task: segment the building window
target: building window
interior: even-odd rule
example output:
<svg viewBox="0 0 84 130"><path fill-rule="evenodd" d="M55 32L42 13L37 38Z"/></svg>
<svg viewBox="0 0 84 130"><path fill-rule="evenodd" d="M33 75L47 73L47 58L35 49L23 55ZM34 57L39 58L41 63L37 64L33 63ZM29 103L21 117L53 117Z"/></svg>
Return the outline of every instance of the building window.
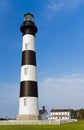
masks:
<svg viewBox="0 0 84 130"><path fill-rule="evenodd" d="M69 115L69 113L66 114Z"/></svg>
<svg viewBox="0 0 84 130"><path fill-rule="evenodd" d="M53 114L54 116L54 111Z"/></svg>
<svg viewBox="0 0 84 130"><path fill-rule="evenodd" d="M51 115L53 115L52 112Z"/></svg>
<svg viewBox="0 0 84 130"><path fill-rule="evenodd" d="M24 106L28 105L27 104L27 100L28 99L24 98Z"/></svg>

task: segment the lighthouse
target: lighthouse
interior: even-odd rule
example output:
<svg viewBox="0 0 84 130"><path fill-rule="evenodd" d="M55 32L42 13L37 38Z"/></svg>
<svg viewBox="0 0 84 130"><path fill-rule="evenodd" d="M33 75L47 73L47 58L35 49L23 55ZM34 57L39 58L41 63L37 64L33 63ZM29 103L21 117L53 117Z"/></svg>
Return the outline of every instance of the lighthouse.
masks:
<svg viewBox="0 0 84 130"><path fill-rule="evenodd" d="M20 30L22 33L22 54L21 71L20 88L19 105L19 113L17 117L17 120L38 120L38 88L37 77L36 68L37 70L36 63L36 59L35 42L35 34L36 34L38 29L37 28L37 27L34 22L34 16L30 13L28 13L24 15L24 21L20 28Z"/></svg>

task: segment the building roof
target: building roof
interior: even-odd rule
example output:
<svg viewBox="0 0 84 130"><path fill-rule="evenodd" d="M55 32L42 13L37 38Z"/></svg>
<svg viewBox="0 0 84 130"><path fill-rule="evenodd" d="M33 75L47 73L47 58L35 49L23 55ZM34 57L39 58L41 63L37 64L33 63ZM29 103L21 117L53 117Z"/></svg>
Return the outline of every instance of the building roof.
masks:
<svg viewBox="0 0 84 130"><path fill-rule="evenodd" d="M47 109L46 111L45 106L43 106L43 107L40 111L39 109L39 114L44 114L44 113L48 114Z"/></svg>
<svg viewBox="0 0 84 130"><path fill-rule="evenodd" d="M71 112L71 109L51 109L50 113L51 112Z"/></svg>
<svg viewBox="0 0 84 130"><path fill-rule="evenodd" d="M44 113L48 114L47 111L48 110L39 110L39 114L44 114Z"/></svg>

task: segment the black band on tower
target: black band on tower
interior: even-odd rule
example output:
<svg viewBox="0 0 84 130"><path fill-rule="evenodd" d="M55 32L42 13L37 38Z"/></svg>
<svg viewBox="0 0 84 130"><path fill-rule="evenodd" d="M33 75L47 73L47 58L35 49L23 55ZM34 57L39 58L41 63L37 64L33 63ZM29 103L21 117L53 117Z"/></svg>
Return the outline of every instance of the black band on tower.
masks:
<svg viewBox="0 0 84 130"><path fill-rule="evenodd" d="M36 53L34 51L30 50L26 50L22 52L22 65L32 65L36 66Z"/></svg>
<svg viewBox="0 0 84 130"><path fill-rule="evenodd" d="M22 27L21 25L20 30L23 34L23 35L27 34L31 34L35 36L35 34L37 31L38 30L34 23L35 22L29 21L24 21Z"/></svg>
<svg viewBox="0 0 84 130"><path fill-rule="evenodd" d="M33 81L22 81L20 84L20 97L38 97L38 93L37 82Z"/></svg>

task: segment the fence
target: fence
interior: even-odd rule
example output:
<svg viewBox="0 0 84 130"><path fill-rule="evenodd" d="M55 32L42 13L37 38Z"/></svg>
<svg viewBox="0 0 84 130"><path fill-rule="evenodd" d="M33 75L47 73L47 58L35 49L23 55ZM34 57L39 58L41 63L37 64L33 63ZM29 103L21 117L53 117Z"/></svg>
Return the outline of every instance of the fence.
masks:
<svg viewBox="0 0 84 130"><path fill-rule="evenodd" d="M48 125L46 124L51 125L55 124L53 125L58 125L66 123L78 122L77 121L76 119L69 119L67 120L44 120L30 121L32 120L28 121L24 121L14 120L4 120L0 121L0 125Z"/></svg>

